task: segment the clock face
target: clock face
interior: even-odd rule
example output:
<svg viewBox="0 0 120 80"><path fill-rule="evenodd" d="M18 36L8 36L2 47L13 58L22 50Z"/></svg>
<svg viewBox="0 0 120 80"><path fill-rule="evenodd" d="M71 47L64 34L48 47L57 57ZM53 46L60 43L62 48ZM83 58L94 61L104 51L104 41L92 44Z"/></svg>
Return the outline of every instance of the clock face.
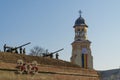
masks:
<svg viewBox="0 0 120 80"><path fill-rule="evenodd" d="M87 48L82 48L82 54L87 54L88 52Z"/></svg>

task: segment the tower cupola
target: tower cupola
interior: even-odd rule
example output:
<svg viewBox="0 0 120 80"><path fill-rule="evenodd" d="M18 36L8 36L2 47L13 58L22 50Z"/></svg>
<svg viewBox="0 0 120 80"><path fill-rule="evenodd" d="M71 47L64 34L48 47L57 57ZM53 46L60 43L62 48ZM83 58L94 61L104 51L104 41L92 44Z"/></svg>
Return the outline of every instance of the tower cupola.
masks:
<svg viewBox="0 0 120 80"><path fill-rule="evenodd" d="M79 15L80 14L79 18L77 18L73 27L75 28L77 26L86 25L86 27L88 27L85 23L85 21L83 17L82 18L81 13L83 12L79 11Z"/></svg>

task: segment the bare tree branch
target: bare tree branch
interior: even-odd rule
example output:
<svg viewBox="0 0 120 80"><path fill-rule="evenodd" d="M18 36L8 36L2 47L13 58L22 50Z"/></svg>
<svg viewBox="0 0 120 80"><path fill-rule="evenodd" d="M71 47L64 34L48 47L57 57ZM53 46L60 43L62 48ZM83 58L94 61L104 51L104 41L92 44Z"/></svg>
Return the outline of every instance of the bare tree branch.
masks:
<svg viewBox="0 0 120 80"><path fill-rule="evenodd" d="M37 46L33 47L30 51L30 55L35 56L43 56L44 53L45 55L46 51L44 48Z"/></svg>

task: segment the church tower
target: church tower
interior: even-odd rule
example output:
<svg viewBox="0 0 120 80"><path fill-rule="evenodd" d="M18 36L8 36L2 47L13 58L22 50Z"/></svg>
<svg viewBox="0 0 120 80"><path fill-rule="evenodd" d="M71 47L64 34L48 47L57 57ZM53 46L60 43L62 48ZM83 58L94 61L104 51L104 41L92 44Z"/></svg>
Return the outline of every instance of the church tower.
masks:
<svg viewBox="0 0 120 80"><path fill-rule="evenodd" d="M90 46L91 42L87 39L87 31L88 27L85 22L84 18L82 18L81 13L81 11L79 11L80 15L79 17L75 22L74 26L73 26L75 33L75 35L73 43L71 44L72 46L72 53L71 62L78 65L83 68L92 69L93 69L93 58L91 54L91 50Z"/></svg>

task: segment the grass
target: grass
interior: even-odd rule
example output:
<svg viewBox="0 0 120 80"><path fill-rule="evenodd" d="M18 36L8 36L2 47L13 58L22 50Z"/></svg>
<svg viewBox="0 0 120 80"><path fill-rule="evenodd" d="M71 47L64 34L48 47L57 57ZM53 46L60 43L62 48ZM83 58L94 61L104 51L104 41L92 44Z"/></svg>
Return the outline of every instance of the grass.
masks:
<svg viewBox="0 0 120 80"><path fill-rule="evenodd" d="M75 67L79 68L79 66L66 61L54 59L49 58L45 58L36 56L25 55L12 53L9 53L5 52L7 53L1 52L0 53L0 61L2 61L10 63L17 63L15 62L19 59L21 59L26 62L31 62L35 60L36 61L40 64L49 65L61 66L70 67Z"/></svg>

